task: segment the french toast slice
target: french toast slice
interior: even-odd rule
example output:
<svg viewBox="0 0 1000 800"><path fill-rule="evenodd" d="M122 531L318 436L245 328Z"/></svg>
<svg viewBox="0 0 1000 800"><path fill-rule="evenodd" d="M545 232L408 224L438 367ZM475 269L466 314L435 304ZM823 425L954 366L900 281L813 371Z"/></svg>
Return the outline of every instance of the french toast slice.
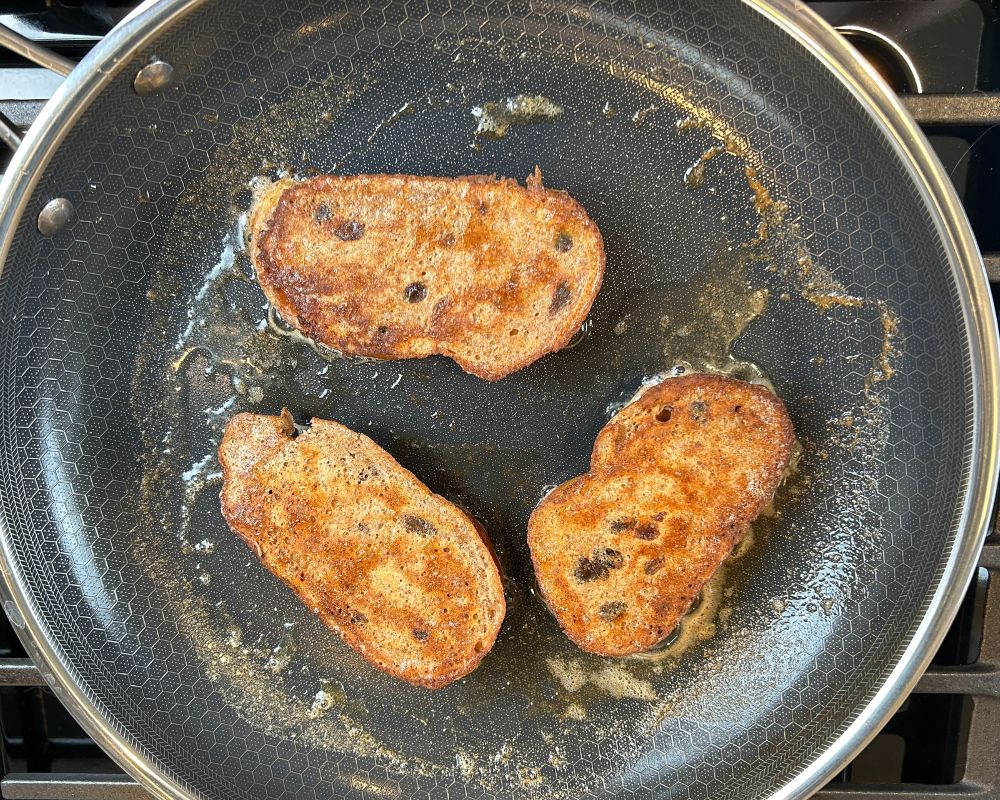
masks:
<svg viewBox="0 0 1000 800"><path fill-rule="evenodd" d="M612 418L595 440L589 472L562 484L546 496L530 516L528 541L541 593L566 634L583 649L598 654L620 656L648 650L667 636L690 608L699 593L772 498L788 466L794 440L792 424L783 403L767 389L720 375L694 374L663 380Z"/></svg>
<svg viewBox="0 0 1000 800"><path fill-rule="evenodd" d="M222 511L229 526L253 549L261 561L354 650L382 671L420 687L439 688L472 672L493 645L505 613L505 599L498 569L483 530L464 511L432 492L372 440L333 421L314 419L310 427L299 434L286 410L280 417L242 413L229 420L218 453L223 470Z"/></svg>
<svg viewBox="0 0 1000 800"><path fill-rule="evenodd" d="M419 358L437 354L452 358L466 371L492 382L518 370L567 345L583 324L602 283L605 259L601 233L582 207L567 193L544 188L538 169L525 186L496 176L424 177L401 175L322 176L300 181L281 179L261 194L252 208L249 222L250 252L257 278L269 302L285 321L317 342L348 355L390 359Z"/></svg>

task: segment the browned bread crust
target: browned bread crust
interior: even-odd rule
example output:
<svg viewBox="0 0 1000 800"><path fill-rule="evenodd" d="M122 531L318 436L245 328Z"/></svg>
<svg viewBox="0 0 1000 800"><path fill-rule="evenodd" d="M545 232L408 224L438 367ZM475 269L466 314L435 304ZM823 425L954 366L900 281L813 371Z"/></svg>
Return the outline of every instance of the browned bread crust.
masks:
<svg viewBox="0 0 1000 800"><path fill-rule="evenodd" d="M601 233L582 207L565 192L543 188L538 170L523 187L513 180L484 176L449 178L396 175L322 176L299 182L281 180L260 196L250 214L250 254L261 286L270 303L286 321L316 341L345 354L390 359L416 358L439 354L453 358L466 372L495 381L568 344L585 320L602 282L605 258Z"/></svg>
<svg viewBox="0 0 1000 800"><path fill-rule="evenodd" d="M540 503L529 520L528 541L542 594L566 634L584 650L617 657L650 649L672 631L705 585L773 496L788 465L795 434L784 404L766 389L726 377L694 374L662 381L616 415L599 434L593 449L590 471L559 486Z"/></svg>
<svg viewBox="0 0 1000 800"><path fill-rule="evenodd" d="M254 550L264 565L295 591L299 598L361 655L382 671L418 686L437 689L470 673L493 645L506 610L500 575L482 529L463 511L431 491L370 439L333 421L315 419L309 429L297 436L287 411L280 417L241 413L229 420L218 454L223 468L222 512L229 525Z"/></svg>

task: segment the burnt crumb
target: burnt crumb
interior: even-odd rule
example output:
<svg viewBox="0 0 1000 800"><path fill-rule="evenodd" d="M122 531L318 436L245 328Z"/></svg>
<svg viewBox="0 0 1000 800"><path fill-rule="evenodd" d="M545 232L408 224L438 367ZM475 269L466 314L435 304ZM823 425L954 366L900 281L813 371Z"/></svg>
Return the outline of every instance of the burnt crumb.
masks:
<svg viewBox="0 0 1000 800"><path fill-rule="evenodd" d="M654 524L646 523L637 528L635 531L635 536L639 539L647 541L650 541L657 538L659 532Z"/></svg>
<svg viewBox="0 0 1000 800"><path fill-rule="evenodd" d="M610 525L610 530L615 533L629 530L635 527L637 521L633 518L622 518L611 521Z"/></svg>
<svg viewBox="0 0 1000 800"><path fill-rule="evenodd" d="M647 562L644 568L644 573L647 575L652 575L658 572L664 566L664 559L661 557L657 557Z"/></svg>
<svg viewBox="0 0 1000 800"><path fill-rule="evenodd" d="M425 642L428 640L429 636L428 632L424 630L415 628L411 631L415 639L420 642Z"/></svg>
<svg viewBox="0 0 1000 800"><path fill-rule="evenodd" d="M407 302L414 303L422 302L427 296L427 290L425 285L420 282L413 282L405 288L405 295Z"/></svg>
<svg viewBox="0 0 1000 800"><path fill-rule="evenodd" d="M581 582L606 579L610 575L610 570L620 568L624 562L624 558L620 552L611 548L601 548L593 552L590 557L584 557L579 559L574 569L574 576Z"/></svg>
<svg viewBox="0 0 1000 800"><path fill-rule="evenodd" d="M443 237L442 241L442 245L446 247L450 247L454 246L456 242L456 238L454 233L448 233Z"/></svg>
<svg viewBox="0 0 1000 800"><path fill-rule="evenodd" d="M611 621L619 617L624 614L627 608L626 604L621 601L613 601L602 605L599 609L599 614L602 619L606 621Z"/></svg>
<svg viewBox="0 0 1000 800"><path fill-rule="evenodd" d="M571 236L564 231L560 231L556 238L555 245L556 252L567 252L573 247L573 240Z"/></svg>
<svg viewBox="0 0 1000 800"><path fill-rule="evenodd" d="M571 295L568 285L564 282L560 282L554 291L549 310L549 314L551 315L556 313L566 306L570 299Z"/></svg>
<svg viewBox="0 0 1000 800"><path fill-rule="evenodd" d="M706 402L699 400L695 400L690 403L689 408L691 415L696 421L701 422L705 420L707 416L708 406Z"/></svg>
<svg viewBox="0 0 1000 800"><path fill-rule="evenodd" d="M408 532L423 536L429 536L436 533L436 528L432 523L425 519L416 515L408 514L403 514L402 521L404 526Z"/></svg>
<svg viewBox="0 0 1000 800"><path fill-rule="evenodd" d="M337 237L343 241L355 241L360 239L364 235L365 229L364 223L354 220L336 220L332 227L333 232Z"/></svg>
<svg viewBox="0 0 1000 800"><path fill-rule="evenodd" d="M364 625L368 623L368 619L366 615L359 611L353 611L349 619L351 624L358 625Z"/></svg>
<svg viewBox="0 0 1000 800"><path fill-rule="evenodd" d="M331 218L331 209L327 203L321 203L316 209L314 213L314 218L317 223L323 223L328 222Z"/></svg>
<svg viewBox="0 0 1000 800"><path fill-rule="evenodd" d="M378 340L383 340L387 338L389 333L389 327L381 325L376 328L373 339Z"/></svg>
<svg viewBox="0 0 1000 800"><path fill-rule="evenodd" d="M486 215L488 208L487 203L481 200L478 204L478 212L482 215Z"/></svg>
<svg viewBox="0 0 1000 800"><path fill-rule="evenodd" d="M357 525L358 530L363 533L368 533L370 530L369 525L363 521L359 521Z"/></svg>
<svg viewBox="0 0 1000 800"><path fill-rule="evenodd" d="M659 522L663 521L666 517L666 512L658 512L653 516L653 520Z"/></svg>

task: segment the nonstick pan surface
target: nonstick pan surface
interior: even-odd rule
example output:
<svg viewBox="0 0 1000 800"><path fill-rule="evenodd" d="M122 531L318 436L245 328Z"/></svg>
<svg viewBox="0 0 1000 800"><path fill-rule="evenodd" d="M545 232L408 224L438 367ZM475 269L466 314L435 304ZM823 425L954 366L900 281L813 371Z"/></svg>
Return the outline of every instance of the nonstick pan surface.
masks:
<svg viewBox="0 0 1000 800"><path fill-rule="evenodd" d="M995 485L996 330L980 261L954 196L914 125L828 28L790 4L746 2L228 3L204 1L154 4L108 37L62 88L19 154L2 191L0 481L6 609L61 698L110 752L159 794L209 798L444 797L800 797L817 787L861 745L910 688L952 618L974 565ZM314 172L527 175L539 165L546 185L571 192L601 227L608 252L605 284L575 345L492 385L463 373L447 359L379 363L338 358L300 338L269 312L244 251L245 214L259 181ZM227 418L243 409L275 414L286 405L298 419L333 418L369 435L435 490L468 508L490 531L505 573L509 613L495 648L471 677L431 694L372 670L308 612L227 528L219 512L217 445ZM642 385L672 372L718 370L770 384L790 408L802 453L775 504L672 638L654 653L619 660L589 657L563 637L537 594L525 542L526 518L547 488L585 470L596 432ZM71 201L75 218L51 239L36 231L37 213L54 196ZM135 73L155 57L174 66L173 83L152 96L134 92Z"/></svg>

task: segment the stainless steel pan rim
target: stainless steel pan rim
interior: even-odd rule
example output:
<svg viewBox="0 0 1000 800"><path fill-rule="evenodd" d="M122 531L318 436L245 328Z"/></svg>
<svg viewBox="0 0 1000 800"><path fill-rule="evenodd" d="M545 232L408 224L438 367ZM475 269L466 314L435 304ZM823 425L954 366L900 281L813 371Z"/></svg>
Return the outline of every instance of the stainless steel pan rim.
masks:
<svg viewBox="0 0 1000 800"><path fill-rule="evenodd" d="M989 522L997 486L998 412L1000 405L1000 353L997 324L982 259L958 197L922 133L891 92L839 35L798 0L742 0L802 44L856 97L907 166L933 217L950 262L970 340L975 420L970 458L969 488L962 511L961 532L933 597L924 605L923 616L905 653L871 701L827 750L771 795L776 800L806 797L819 788L872 738L911 690L938 647L961 602L976 565ZM69 130L118 69L119 64L202 0L146 0L84 59L53 96L22 143L0 188L0 266L5 261L14 233L39 176ZM87 732L130 774L161 798L196 796L192 790L152 761L128 732L111 727L92 700L82 692L70 666L62 663L46 638L12 559L8 530L0 528L0 568L5 609L30 655L40 666L43 676Z"/></svg>

